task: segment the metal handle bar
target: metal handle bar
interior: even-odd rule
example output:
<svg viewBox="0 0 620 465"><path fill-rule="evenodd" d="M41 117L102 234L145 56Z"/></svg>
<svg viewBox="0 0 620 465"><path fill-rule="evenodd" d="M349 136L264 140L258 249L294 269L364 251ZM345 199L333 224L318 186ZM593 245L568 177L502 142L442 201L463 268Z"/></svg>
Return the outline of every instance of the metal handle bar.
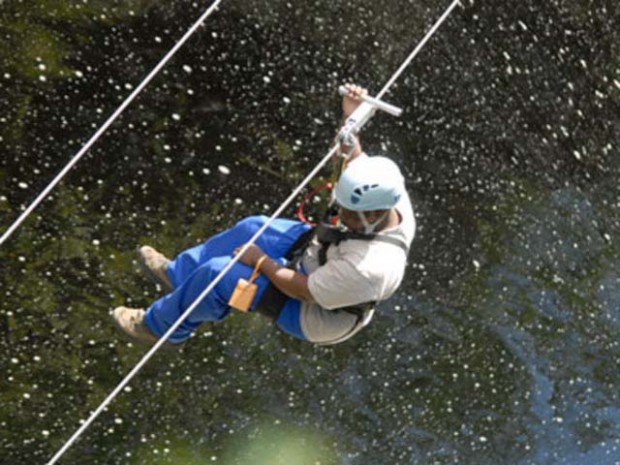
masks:
<svg viewBox="0 0 620 465"><path fill-rule="evenodd" d="M380 110L397 117L401 116L403 110L400 108L388 103L373 97L366 95L358 97L363 101L368 103ZM350 93L345 86L340 86L338 89L338 93L342 96L348 95Z"/></svg>

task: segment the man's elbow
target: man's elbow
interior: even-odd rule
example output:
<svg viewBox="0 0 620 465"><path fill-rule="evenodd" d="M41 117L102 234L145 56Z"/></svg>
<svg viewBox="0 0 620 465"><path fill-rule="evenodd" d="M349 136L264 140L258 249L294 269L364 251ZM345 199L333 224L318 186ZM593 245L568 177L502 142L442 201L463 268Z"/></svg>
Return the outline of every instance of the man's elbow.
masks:
<svg viewBox="0 0 620 465"><path fill-rule="evenodd" d="M302 282L300 286L299 293L299 300L301 300L306 303L310 304L314 304L317 302L316 301L312 295L308 285L308 280L307 278L302 281Z"/></svg>

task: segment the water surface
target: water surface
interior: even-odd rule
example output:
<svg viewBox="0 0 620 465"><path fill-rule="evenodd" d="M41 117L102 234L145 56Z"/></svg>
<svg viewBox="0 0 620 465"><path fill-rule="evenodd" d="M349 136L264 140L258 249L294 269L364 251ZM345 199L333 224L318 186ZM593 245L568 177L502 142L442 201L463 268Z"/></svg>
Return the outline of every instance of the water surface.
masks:
<svg viewBox="0 0 620 465"><path fill-rule="evenodd" d="M463 3L387 97L406 111L400 120L379 114L362 136L369 153L386 153L402 164L420 225L401 292L382 306L374 323L353 340L334 348L314 347L281 335L262 320L235 315L221 325L204 327L180 353L161 352L64 457L62 464L412 464L617 465L620 461L619 347L620 313L620 154L620 11L616 2L569 0ZM272 212L327 150L339 119L336 86L349 80L378 90L449 2L286 2L256 0L226 3L0 252L2 301L0 305L0 463L44 464L146 351L128 344L115 333L108 313L116 305L146 306L161 294L139 271L134 256L136 245L148 243L171 255L202 240L246 215ZM33 2L3 2L0 17L0 227L5 229L193 22L207 5L182 0L72 3L40 0Z"/></svg>

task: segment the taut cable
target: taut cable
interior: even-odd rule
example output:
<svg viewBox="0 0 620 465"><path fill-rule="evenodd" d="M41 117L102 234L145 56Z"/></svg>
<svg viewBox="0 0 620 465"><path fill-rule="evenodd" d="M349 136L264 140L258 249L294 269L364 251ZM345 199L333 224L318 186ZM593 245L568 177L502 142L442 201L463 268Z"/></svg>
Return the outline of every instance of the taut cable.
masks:
<svg viewBox="0 0 620 465"><path fill-rule="evenodd" d="M215 10L222 0L216 0L202 15L147 76L105 122L86 143L70 161L14 222L0 238L0 246L13 234L28 217L66 175L78 162L106 131L109 127L161 70L175 54L204 22Z"/></svg>
<svg viewBox="0 0 620 465"><path fill-rule="evenodd" d="M293 191L289 196L247 243L239 251L189 307L158 341L154 344L138 363L106 398L46 465L54 465L70 447L128 384L139 371L152 357L156 352L189 316L192 312L223 278L245 253L284 210L301 192L303 188L307 185L339 150L339 146L337 142L328 153ZM406 67L420 51L442 23L443 23L459 2L455 0L449 8L433 27L399 69L391 78L378 96L379 99L391 86Z"/></svg>

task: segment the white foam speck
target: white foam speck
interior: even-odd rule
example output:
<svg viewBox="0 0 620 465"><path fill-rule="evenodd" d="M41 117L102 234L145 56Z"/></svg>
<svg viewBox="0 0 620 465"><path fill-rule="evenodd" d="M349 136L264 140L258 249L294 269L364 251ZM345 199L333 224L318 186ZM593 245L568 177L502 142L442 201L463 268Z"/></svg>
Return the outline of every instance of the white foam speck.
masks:
<svg viewBox="0 0 620 465"><path fill-rule="evenodd" d="M225 175L229 175L231 171L229 168L223 165L219 165L218 168L219 172Z"/></svg>

